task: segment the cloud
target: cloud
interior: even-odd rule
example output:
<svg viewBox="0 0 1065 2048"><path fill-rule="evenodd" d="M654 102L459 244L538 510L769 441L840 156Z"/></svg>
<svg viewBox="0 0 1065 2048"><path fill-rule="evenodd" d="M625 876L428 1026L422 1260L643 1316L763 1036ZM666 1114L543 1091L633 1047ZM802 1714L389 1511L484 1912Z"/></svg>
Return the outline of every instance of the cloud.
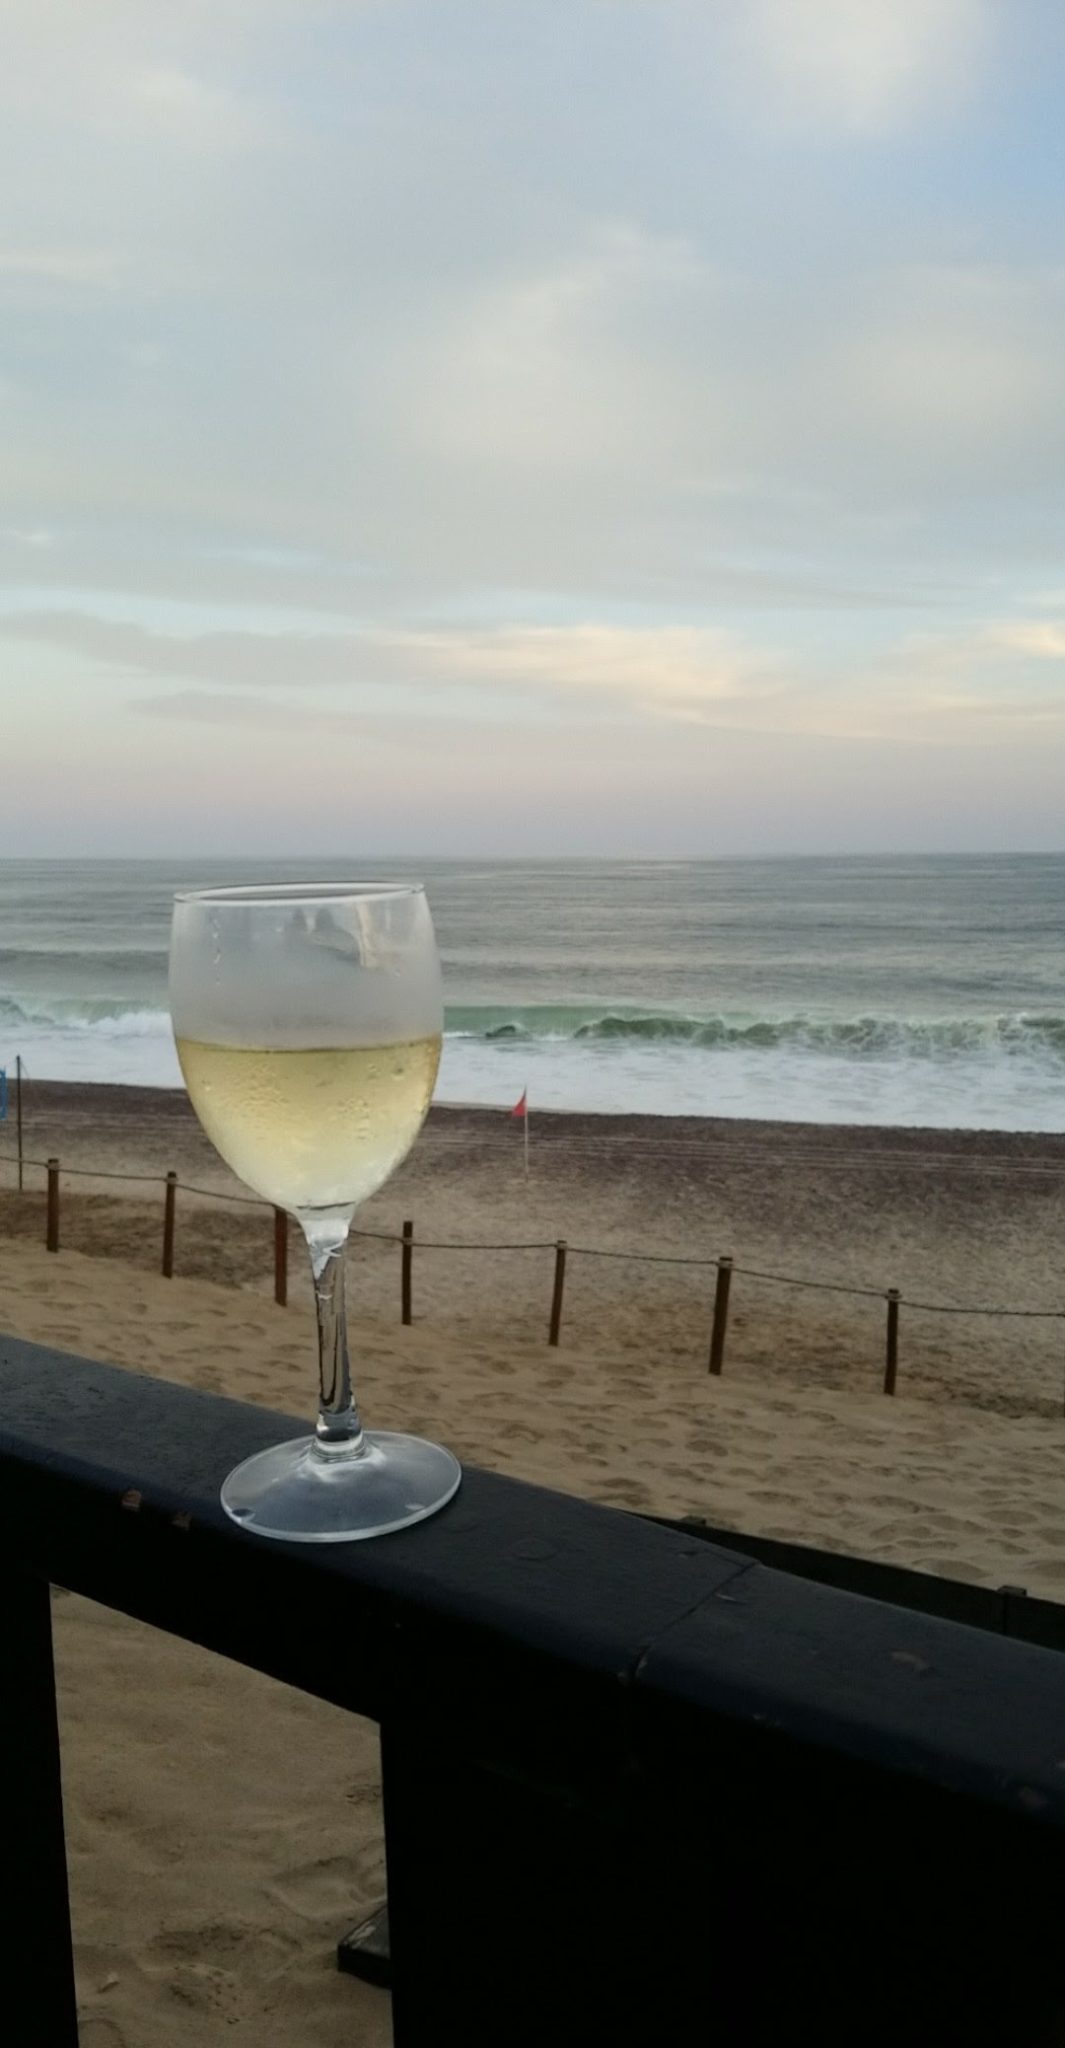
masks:
<svg viewBox="0 0 1065 2048"><path fill-rule="evenodd" d="M792 127L827 124L858 135L882 135L928 109L952 108L971 88L984 60L992 19L987 0L747 0L738 13L740 46L767 83L776 116Z"/></svg>
<svg viewBox="0 0 1065 2048"><path fill-rule="evenodd" d="M895 273L866 276L827 360L839 396L840 420L852 428L863 457L874 457L881 491L903 477L927 490L957 489L977 481L986 489L1057 476L1065 449L1065 369L1055 340L1065 313L1065 268L1055 265L1029 267L954 265L907 267Z"/></svg>
<svg viewBox="0 0 1065 2048"><path fill-rule="evenodd" d="M235 91L176 66L149 64L132 68L127 79L127 104L131 120L142 121L160 135L188 147L233 150L245 147L249 142L269 139L272 133L264 111L259 113Z"/></svg>
<svg viewBox="0 0 1065 2048"><path fill-rule="evenodd" d="M462 297L431 335L431 362L412 350L403 389L406 421L422 445L461 465L587 481L636 460L659 471L682 456L685 445L684 401L689 398L686 350L694 325L705 331L727 291L694 249L679 236L655 237L624 221L596 223L569 259L499 279ZM705 431L706 383L700 405L688 409L687 430Z"/></svg>
<svg viewBox="0 0 1065 2048"><path fill-rule="evenodd" d="M1018 621L987 628L985 636L990 649L994 651L1003 650L1039 660L1065 661L1065 623L1055 623L1048 621Z"/></svg>
<svg viewBox="0 0 1065 2048"><path fill-rule="evenodd" d="M11 639L43 643L77 653L86 660L112 672L289 689L311 683L322 686L350 683L358 669L365 676L379 660L387 660L387 640L372 635L238 631L179 634L75 610L0 613L0 635Z"/></svg>
<svg viewBox="0 0 1065 2048"><path fill-rule="evenodd" d="M28 529L9 527L0 530L0 539L13 543L16 547L37 550L49 550L54 546L55 536L49 529L42 527L28 528Z"/></svg>
<svg viewBox="0 0 1065 2048"><path fill-rule="evenodd" d="M113 138L117 130L195 149L236 148L268 134L251 99L239 86L241 58L288 9L254 0L221 0L209 7L200 0L181 0L161 22L137 0L35 0L34 7L4 7L5 62L0 77L0 104L9 101L17 116L70 122Z"/></svg>
<svg viewBox="0 0 1065 2048"><path fill-rule="evenodd" d="M592 621L572 626L367 628L345 633L231 631L199 634L166 633L82 613L4 615L0 632L13 641L42 642L78 654L120 674L197 686L132 700L135 711L172 720L394 738L449 729L481 698L480 723L530 731L545 718L565 720L575 734L604 713L643 732L671 725L843 741L889 740L912 748L947 743L969 749L1015 740L1041 729L1047 738L1065 739L1065 697L1054 665L1065 656L1065 626L1046 620L989 621L969 629L898 637L879 654L835 668L816 646L801 656L718 628L634 627Z"/></svg>
<svg viewBox="0 0 1065 2048"><path fill-rule="evenodd" d="M772 656L757 656L720 629L680 627L638 628L591 623L562 628L519 626L491 631L411 634L405 637L413 662L422 661L448 678L527 690L571 700L605 694L643 713L683 716L727 704L748 703L752 696L771 687Z"/></svg>
<svg viewBox="0 0 1065 2048"><path fill-rule="evenodd" d="M118 259L109 251L84 247L64 249L0 248L0 280L31 281L42 280L55 283L93 286L112 282L118 268Z"/></svg>
<svg viewBox="0 0 1065 2048"><path fill-rule="evenodd" d="M644 711L678 715L750 692L771 667L767 656L757 660L718 628L628 628L590 623L564 628L519 626L491 629L425 627L400 630L372 626L353 633L228 631L193 634L172 633L78 611L45 611L0 613L0 637L63 648L113 672L279 690L346 689L384 685L407 692L463 686L574 703L603 694Z"/></svg>
<svg viewBox="0 0 1065 2048"><path fill-rule="evenodd" d="M175 722L251 728L257 731L300 735L325 732L340 737L386 740L400 745L405 736L409 745L409 727L402 718L382 719L325 707L319 703L294 703L260 695L194 689L131 700L129 708L139 715ZM451 721L434 720L434 726L447 726ZM418 723L424 729L424 717Z"/></svg>

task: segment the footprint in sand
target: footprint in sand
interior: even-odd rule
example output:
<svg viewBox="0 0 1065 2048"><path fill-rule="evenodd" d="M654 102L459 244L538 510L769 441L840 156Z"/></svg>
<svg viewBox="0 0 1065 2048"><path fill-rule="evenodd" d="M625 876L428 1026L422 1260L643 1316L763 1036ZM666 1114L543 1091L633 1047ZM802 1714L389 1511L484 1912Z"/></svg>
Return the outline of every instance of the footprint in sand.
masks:
<svg viewBox="0 0 1065 2048"><path fill-rule="evenodd" d="M1046 1579L1061 1584L1065 1579L1065 1561L1059 1557L1046 1557L1032 1556L1029 1552L1025 1566L1033 1575L1037 1574ZM1043 1532L1043 1540L1045 1540L1045 1532Z"/></svg>
<svg viewBox="0 0 1065 2048"><path fill-rule="evenodd" d="M279 1873L267 1888L286 1909L301 1918L315 1920L330 1914L357 1915L363 1901L371 1902L379 1885L384 1842L371 1844L353 1853L314 1860Z"/></svg>
<svg viewBox="0 0 1065 2048"><path fill-rule="evenodd" d="M957 1558L945 1558L941 1556L918 1556L914 1561L918 1568L938 1577L975 1584L981 1582L984 1573Z"/></svg>

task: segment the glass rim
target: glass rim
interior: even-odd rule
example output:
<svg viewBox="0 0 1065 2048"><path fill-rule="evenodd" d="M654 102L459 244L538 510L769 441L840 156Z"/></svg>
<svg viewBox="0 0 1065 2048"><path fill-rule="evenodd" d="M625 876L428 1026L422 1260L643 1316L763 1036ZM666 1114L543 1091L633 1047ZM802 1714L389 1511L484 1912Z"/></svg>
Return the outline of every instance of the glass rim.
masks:
<svg viewBox="0 0 1065 2048"><path fill-rule="evenodd" d="M244 905L251 904L332 902L357 899L372 900L424 895L424 884L416 881L371 880L333 882L226 885L174 892L174 904L194 903Z"/></svg>

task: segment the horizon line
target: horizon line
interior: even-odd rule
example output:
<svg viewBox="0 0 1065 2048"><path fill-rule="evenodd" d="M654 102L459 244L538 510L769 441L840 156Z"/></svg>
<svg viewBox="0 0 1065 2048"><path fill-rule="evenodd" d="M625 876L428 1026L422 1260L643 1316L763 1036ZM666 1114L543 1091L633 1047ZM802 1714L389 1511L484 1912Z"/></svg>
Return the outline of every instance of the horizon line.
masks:
<svg viewBox="0 0 1065 2048"><path fill-rule="evenodd" d="M815 850L779 849L725 853L575 852L529 853L479 852L431 853L424 851L368 856L368 866L400 861L405 864L463 864L512 866L561 864L695 866L787 861L837 861L1032 859L1065 857L1065 844L1046 847L972 846L954 849L920 847L865 849L842 847ZM276 861L278 866L314 862L351 864L353 855L317 850L306 853L238 852L202 853L185 850L146 854L80 850L61 853L17 853L0 851L0 865L54 864L67 866L80 863L160 865L191 861L198 865ZM352 882L368 878L352 872Z"/></svg>

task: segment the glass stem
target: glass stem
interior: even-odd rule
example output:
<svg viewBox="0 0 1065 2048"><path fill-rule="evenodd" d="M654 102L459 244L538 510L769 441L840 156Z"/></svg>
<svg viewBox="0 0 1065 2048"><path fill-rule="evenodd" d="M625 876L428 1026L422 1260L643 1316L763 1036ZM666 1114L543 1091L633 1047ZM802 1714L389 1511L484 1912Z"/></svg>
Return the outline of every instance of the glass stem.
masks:
<svg viewBox="0 0 1065 2048"><path fill-rule="evenodd" d="M352 1391L346 1328L344 1285L344 1258L351 1217L300 1218L310 1256L316 1300L319 1358L320 1400L316 1431L317 1449L328 1457L360 1455L364 1448L362 1427Z"/></svg>

